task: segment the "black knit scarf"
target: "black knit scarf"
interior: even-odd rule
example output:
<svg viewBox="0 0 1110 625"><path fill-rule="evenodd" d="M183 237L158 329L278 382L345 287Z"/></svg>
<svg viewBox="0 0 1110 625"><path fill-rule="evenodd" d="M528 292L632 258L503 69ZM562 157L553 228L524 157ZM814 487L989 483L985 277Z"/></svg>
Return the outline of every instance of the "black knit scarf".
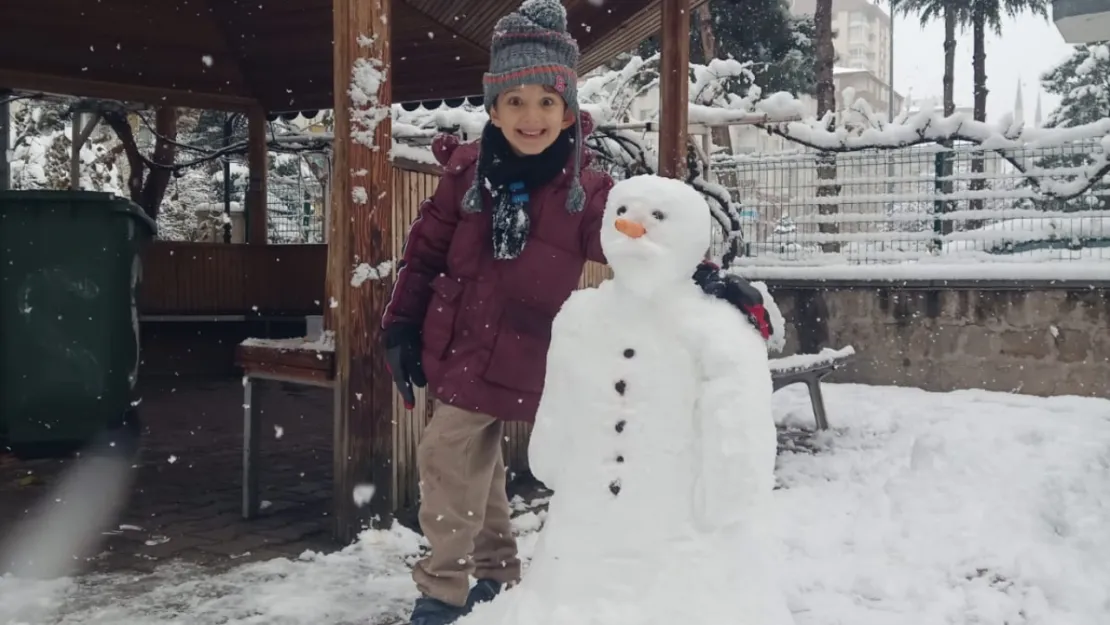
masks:
<svg viewBox="0 0 1110 625"><path fill-rule="evenodd" d="M550 147L538 155L518 156L512 150L502 131L491 123L487 123L482 135L477 174L489 191L493 200L493 246L495 259L514 259L523 251L529 233L531 218L529 214L530 200L537 190L550 182L568 167L568 160L571 154L573 129L564 130Z"/></svg>

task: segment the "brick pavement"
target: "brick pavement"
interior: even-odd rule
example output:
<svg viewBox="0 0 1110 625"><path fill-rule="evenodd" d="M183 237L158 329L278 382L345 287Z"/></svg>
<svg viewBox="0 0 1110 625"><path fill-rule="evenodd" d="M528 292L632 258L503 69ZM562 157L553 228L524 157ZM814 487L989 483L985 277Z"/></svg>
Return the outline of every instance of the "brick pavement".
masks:
<svg viewBox="0 0 1110 625"><path fill-rule="evenodd" d="M90 558L79 558L74 570L148 570L170 557L218 567L258 559L298 555L305 550L330 551L340 547L330 539L331 443L330 391L276 384L266 397L261 455L260 492L264 507L259 519L247 521L240 519L242 418L242 389L239 377L214 379L164 377L144 380L142 389L143 448L134 467L134 484L129 501ZM51 489L72 460L20 460L0 455L0 540L29 513L35 503L52 496ZM7 564L0 563L0 574Z"/></svg>

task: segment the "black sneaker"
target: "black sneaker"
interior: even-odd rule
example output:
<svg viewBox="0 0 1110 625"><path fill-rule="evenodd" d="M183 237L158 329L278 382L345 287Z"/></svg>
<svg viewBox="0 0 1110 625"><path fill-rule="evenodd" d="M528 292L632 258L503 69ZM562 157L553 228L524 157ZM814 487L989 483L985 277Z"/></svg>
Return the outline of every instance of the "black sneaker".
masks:
<svg viewBox="0 0 1110 625"><path fill-rule="evenodd" d="M466 613L469 613L475 605L493 600L498 595L502 588L502 583L489 579L479 579L471 589L468 595L466 605Z"/></svg>
<svg viewBox="0 0 1110 625"><path fill-rule="evenodd" d="M455 606L427 596L422 596L416 600L410 619L410 625L449 625L463 616L470 610L466 607Z"/></svg>

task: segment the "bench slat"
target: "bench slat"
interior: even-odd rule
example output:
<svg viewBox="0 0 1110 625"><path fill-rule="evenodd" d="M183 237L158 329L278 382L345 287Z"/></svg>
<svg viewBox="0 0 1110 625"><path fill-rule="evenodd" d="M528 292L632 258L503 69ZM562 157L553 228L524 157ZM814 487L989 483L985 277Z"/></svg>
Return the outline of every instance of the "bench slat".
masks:
<svg viewBox="0 0 1110 625"><path fill-rule="evenodd" d="M835 368L855 355L855 350L851 345L838 349L826 348L816 354L799 354L770 360L769 365L773 375L781 376L789 373L822 369L830 367Z"/></svg>

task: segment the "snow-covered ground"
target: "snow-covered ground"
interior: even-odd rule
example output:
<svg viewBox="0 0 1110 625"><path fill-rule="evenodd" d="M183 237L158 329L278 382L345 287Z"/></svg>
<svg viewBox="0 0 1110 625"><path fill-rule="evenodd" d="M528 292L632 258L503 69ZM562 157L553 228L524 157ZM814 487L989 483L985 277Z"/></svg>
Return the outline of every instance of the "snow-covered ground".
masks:
<svg viewBox="0 0 1110 625"><path fill-rule="evenodd" d="M826 396L835 432L819 437L820 454L788 453L780 456L778 502L785 541L787 591L798 625L1103 625L1110 622L1110 401L1069 397L1042 398L976 391L939 394L904 388L828 385ZM216 576L182 565L167 565L152 575L89 576L75 581L32 582L0 577L0 625L56 623L98 625L208 624L327 625L402 622L415 592L407 572L422 543L418 536L404 530L365 533L360 542L339 553L250 564ZM777 419L790 425L813 423L803 388L787 388L775 395ZM523 552L531 551L541 519L530 511L517 518Z"/></svg>

